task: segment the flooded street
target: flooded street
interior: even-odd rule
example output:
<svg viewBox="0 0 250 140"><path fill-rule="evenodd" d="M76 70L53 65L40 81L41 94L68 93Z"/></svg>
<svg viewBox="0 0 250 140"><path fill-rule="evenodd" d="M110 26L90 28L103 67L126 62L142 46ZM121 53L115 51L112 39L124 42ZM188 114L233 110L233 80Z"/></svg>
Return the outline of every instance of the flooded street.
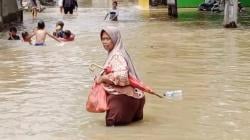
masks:
<svg viewBox="0 0 250 140"><path fill-rule="evenodd" d="M133 1L125 0L119 4L120 11L119 22L111 22L103 20L110 3L93 0L80 2L78 12L72 16L64 16L60 14L58 8L48 8L42 13L38 13L38 19L44 19L48 31L53 32L57 20L63 20L65 24L64 29L69 29L76 34L76 40L61 46L55 41L48 38L46 47L34 47L20 41L7 41L6 31L0 35L0 140L6 140L35 140L125 140L240 140L248 140L250 136L250 86L250 39L250 14L244 15L240 18L242 21L238 29L223 29L222 24L223 17L219 14L217 18L209 14L199 13L195 10L183 10L178 20L170 20L167 16L166 10L158 9L147 11L140 10ZM122 127L105 127L105 114L98 114L88 113L85 108L89 88L92 83L92 77L87 66L92 63L103 64L106 54L99 38L99 33L102 27L107 25L118 26L121 31L123 42L132 57L140 76L147 84L152 86L160 95L169 90L179 89L183 91L183 96L181 100L171 99L160 99L154 96L147 95L143 121ZM24 13L24 24L18 24L18 30L25 30L30 31L35 28L38 20L32 21L31 13Z"/></svg>

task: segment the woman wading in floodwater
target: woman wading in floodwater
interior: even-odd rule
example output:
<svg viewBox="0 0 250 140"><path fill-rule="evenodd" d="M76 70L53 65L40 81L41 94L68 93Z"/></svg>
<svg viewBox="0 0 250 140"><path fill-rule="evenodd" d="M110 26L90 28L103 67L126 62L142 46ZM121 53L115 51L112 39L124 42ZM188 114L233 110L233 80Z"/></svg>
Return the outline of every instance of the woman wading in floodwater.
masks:
<svg viewBox="0 0 250 140"><path fill-rule="evenodd" d="M132 122L138 121L143 119L143 109L145 102L145 97L143 92L130 86L128 79L129 74L135 77L139 80L129 55L126 50L122 43L120 32L116 27L109 26L102 29L100 35L102 43L104 48L108 53L107 59L104 64L104 68L107 67L112 67L113 72L108 74L102 73L99 77L95 78L97 83L104 83L104 88L107 94L107 101L108 109L106 113L106 126L111 126L124 125L128 124Z"/></svg>

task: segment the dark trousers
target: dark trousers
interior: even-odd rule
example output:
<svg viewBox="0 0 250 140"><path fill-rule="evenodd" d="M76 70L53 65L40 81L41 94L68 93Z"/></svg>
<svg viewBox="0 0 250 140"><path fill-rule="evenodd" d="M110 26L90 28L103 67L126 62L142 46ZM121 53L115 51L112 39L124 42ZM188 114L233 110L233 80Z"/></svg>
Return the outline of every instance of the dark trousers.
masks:
<svg viewBox="0 0 250 140"><path fill-rule="evenodd" d="M64 14L68 14L68 12L71 14L73 14L74 7L64 7Z"/></svg>
<svg viewBox="0 0 250 140"><path fill-rule="evenodd" d="M144 97L141 99L136 99L132 97L125 95L116 95L108 94L107 98L107 102L109 109L106 114L106 126L113 126L124 125L128 124L132 122L138 121L143 119L143 109L145 102L145 97Z"/></svg>

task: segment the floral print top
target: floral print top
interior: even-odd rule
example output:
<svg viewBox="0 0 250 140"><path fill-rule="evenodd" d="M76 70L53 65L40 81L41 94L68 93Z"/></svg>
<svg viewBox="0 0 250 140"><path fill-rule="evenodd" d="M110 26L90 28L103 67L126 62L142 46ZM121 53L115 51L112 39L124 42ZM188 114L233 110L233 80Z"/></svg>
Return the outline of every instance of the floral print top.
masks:
<svg viewBox="0 0 250 140"><path fill-rule="evenodd" d="M104 89L110 94L114 94L116 95L120 94L124 94L132 97L140 99L140 98L144 97L144 96L143 92L138 89L134 88L130 86L128 77L129 73L129 71L126 60L124 58L120 53L115 53L117 54L114 54L110 61L108 63L108 67L111 67L112 69L112 73L107 74L109 78L113 83L113 85L104 85Z"/></svg>

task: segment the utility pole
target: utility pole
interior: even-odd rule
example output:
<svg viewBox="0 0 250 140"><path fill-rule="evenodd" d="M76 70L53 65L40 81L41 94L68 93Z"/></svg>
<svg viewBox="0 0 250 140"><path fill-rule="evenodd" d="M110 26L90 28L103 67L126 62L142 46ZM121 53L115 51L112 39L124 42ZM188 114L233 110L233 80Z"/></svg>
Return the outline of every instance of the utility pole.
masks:
<svg viewBox="0 0 250 140"><path fill-rule="evenodd" d="M2 25L3 27L2 23L3 24L2 11L2 0L0 0L0 32L1 30L3 28Z"/></svg>
<svg viewBox="0 0 250 140"><path fill-rule="evenodd" d="M177 4L177 0L167 0L168 10L168 14L169 16L177 18L178 17Z"/></svg>
<svg viewBox="0 0 250 140"><path fill-rule="evenodd" d="M0 0L0 22L2 22L2 10L3 6L2 5L2 0Z"/></svg>
<svg viewBox="0 0 250 140"><path fill-rule="evenodd" d="M227 28L237 28L238 11L238 0L225 0L224 18L224 27Z"/></svg>

